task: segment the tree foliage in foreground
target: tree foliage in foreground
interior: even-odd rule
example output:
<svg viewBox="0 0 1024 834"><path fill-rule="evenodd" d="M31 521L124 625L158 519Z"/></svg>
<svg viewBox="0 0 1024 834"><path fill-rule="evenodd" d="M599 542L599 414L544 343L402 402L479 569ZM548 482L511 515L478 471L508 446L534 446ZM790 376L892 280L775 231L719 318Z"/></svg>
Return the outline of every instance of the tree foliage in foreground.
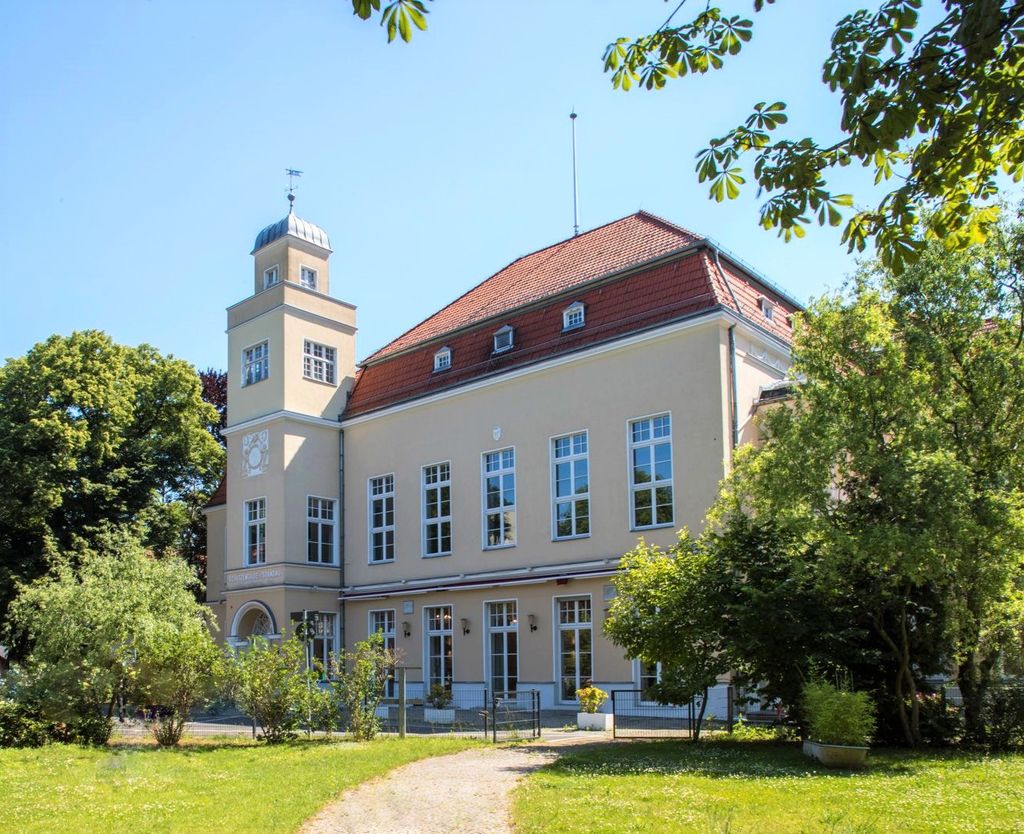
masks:
<svg viewBox="0 0 1024 834"><path fill-rule="evenodd" d="M84 722L105 726L107 735L119 701L132 707L158 704L171 708L161 740L174 744L191 709L203 700L216 684L220 653L209 634L210 610L197 602L191 588L196 578L185 563L174 557L156 559L146 553L128 533L104 535L96 549L87 549L57 563L50 573L27 586L10 607L14 633L32 648L22 667L20 701L36 706L45 719L69 723ZM96 733L97 740L105 740L104 733Z"/></svg>
<svg viewBox="0 0 1024 834"><path fill-rule="evenodd" d="M998 213L992 202L1002 175L1019 182L1024 173L1024 5L1016 0L880 0L845 16L836 25L821 79L841 100L840 128L834 136L783 136L789 111L782 101L756 103L743 123L717 138L698 154L696 172L716 202L737 197L750 177L766 198L761 208L760 224L789 238L803 236L808 224L843 226L843 239L850 251L863 251L872 239L882 264L897 273L919 256L923 246L919 223L923 210L930 215L930 234L958 250L983 241ZM616 89L663 89L671 80L717 70L736 57L755 34L755 23L739 11L747 4L678 6L654 33L615 39L604 51L604 67ZM365 20L379 14L390 40L410 41L414 28L425 29L427 8L418 0L352 0L355 13ZM829 183L829 173L853 165L868 169L885 192L876 205L855 204L852 194L837 193ZM753 11L762 12L776 0L753 0ZM930 28L922 25L922 10L939 18ZM698 12L679 22L676 16L692 7Z"/></svg>
<svg viewBox="0 0 1024 834"><path fill-rule="evenodd" d="M1024 225L1001 225L987 243L954 254L932 243L915 265L898 275L881 268L865 268L844 295L827 296L812 305L799 321L793 349L794 398L763 416L764 445L742 450L711 514L711 524L696 543L685 539L669 554L633 553L611 612L610 634L632 654L702 674L708 656L720 662L708 672L732 670L794 707L800 682L816 670L848 669L857 689L871 689L880 703L880 722L896 726L908 745L922 741L922 690L926 677L952 673L964 694L966 738L984 741L986 694L1002 671L1020 667L1024 624Z"/></svg>
<svg viewBox="0 0 1024 834"><path fill-rule="evenodd" d="M187 362L163 356L150 346L129 347L118 345L100 331L82 331L66 337L54 336L0 367L0 479L6 488L0 493L0 620L16 590L16 582L27 582L44 574L53 553L75 553L98 542L109 528L133 523L145 531L145 543L160 552L177 551L187 518L187 496L210 493L221 474L224 453L210 432L220 421L215 409L202 401L199 378Z"/></svg>

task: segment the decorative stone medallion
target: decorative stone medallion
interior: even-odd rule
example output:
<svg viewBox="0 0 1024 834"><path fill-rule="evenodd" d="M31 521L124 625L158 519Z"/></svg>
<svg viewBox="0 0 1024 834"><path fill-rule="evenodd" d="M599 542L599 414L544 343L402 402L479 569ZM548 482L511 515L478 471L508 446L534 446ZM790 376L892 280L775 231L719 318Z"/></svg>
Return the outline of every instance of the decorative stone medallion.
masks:
<svg viewBox="0 0 1024 834"><path fill-rule="evenodd" d="M501 439L502 433L502 428L499 426L495 426L492 430L492 436L495 442Z"/></svg>
<svg viewBox="0 0 1024 834"><path fill-rule="evenodd" d="M268 429L244 435L242 439L242 471L247 478L262 474L267 470L269 463L269 440Z"/></svg>

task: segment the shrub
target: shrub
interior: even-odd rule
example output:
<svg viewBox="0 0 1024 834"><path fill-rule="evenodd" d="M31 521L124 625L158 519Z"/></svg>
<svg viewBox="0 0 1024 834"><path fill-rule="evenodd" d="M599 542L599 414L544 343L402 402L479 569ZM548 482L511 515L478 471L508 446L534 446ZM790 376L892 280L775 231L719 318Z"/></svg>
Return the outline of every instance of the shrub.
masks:
<svg viewBox="0 0 1024 834"><path fill-rule="evenodd" d="M385 685L397 661L396 652L385 647L383 635L377 632L356 644L352 652L347 651L335 658L338 697L347 714L349 732L358 740L371 740L379 730L377 710L383 696ZM442 693L437 700L451 699L446 690L435 685Z"/></svg>
<svg viewBox="0 0 1024 834"><path fill-rule="evenodd" d="M868 743L875 729L875 708L866 692L851 691L819 680L806 683L803 689L803 707L811 739L826 744L861 746Z"/></svg>
<svg viewBox="0 0 1024 834"><path fill-rule="evenodd" d="M1020 747L1024 747L1024 683L1014 685L993 685L989 687L983 706L982 714L985 730L985 741L991 748L1002 750Z"/></svg>
<svg viewBox="0 0 1024 834"><path fill-rule="evenodd" d="M597 712L600 708L608 699L608 693L592 685L576 690L576 695L582 712L592 714Z"/></svg>
<svg viewBox="0 0 1024 834"><path fill-rule="evenodd" d="M50 739L49 725L23 705L12 699L0 698L0 747L37 747L47 743Z"/></svg>
<svg viewBox="0 0 1024 834"><path fill-rule="evenodd" d="M436 709L447 709L452 703L452 698L451 691L440 684L435 683L431 688L426 699L430 706Z"/></svg>
<svg viewBox="0 0 1024 834"><path fill-rule="evenodd" d="M269 743L277 743L294 737L301 718L301 705L304 692L304 650L302 644L293 638L274 646L264 638L256 637L248 649L238 653L235 657L229 675L236 705L261 727L261 737Z"/></svg>
<svg viewBox="0 0 1024 834"><path fill-rule="evenodd" d="M919 709L919 722L921 737L926 744L941 746L950 746L958 742L963 734L963 724L960 710L948 703L942 692L933 692L919 691L917 696Z"/></svg>

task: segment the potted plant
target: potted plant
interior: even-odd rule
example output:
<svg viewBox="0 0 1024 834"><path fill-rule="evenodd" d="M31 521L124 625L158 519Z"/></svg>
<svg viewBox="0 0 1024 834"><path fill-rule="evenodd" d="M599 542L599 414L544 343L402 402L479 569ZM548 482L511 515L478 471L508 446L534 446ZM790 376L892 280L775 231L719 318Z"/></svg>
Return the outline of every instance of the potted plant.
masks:
<svg viewBox="0 0 1024 834"><path fill-rule="evenodd" d="M811 681L803 687L803 706L809 734L803 745L803 752L829 767L852 768L863 766L869 749L868 743L875 728L875 708L866 692L851 691L844 686L836 686L824 681Z"/></svg>
<svg viewBox="0 0 1024 834"><path fill-rule="evenodd" d="M608 693L593 685L589 684L575 692L582 712L577 712L577 725L580 730L595 730L606 731L612 729L613 723L613 716L608 713L599 713L598 711L608 698Z"/></svg>
<svg viewBox="0 0 1024 834"><path fill-rule="evenodd" d="M455 722L455 709L451 706L453 702L450 690L435 682L431 688L426 699L429 706L424 708L424 718L426 722L434 724L451 724Z"/></svg>

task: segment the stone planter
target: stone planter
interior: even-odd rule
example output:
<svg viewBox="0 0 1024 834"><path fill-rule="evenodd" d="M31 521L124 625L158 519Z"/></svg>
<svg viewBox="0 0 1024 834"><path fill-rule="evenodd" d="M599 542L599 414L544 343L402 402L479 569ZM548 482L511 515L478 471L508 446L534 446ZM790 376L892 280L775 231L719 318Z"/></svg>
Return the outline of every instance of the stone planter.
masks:
<svg viewBox="0 0 1024 834"><path fill-rule="evenodd" d="M613 729L613 715L609 713L577 713L577 725L579 730L609 731Z"/></svg>
<svg viewBox="0 0 1024 834"><path fill-rule="evenodd" d="M808 756L817 760L824 765L831 768L852 769L863 767L869 750L868 746L852 746L827 744L808 740L803 742L803 753Z"/></svg>
<svg viewBox="0 0 1024 834"><path fill-rule="evenodd" d="M453 724L455 721L455 708L449 708L439 709L430 707L424 707L424 718L427 723L436 724Z"/></svg>

